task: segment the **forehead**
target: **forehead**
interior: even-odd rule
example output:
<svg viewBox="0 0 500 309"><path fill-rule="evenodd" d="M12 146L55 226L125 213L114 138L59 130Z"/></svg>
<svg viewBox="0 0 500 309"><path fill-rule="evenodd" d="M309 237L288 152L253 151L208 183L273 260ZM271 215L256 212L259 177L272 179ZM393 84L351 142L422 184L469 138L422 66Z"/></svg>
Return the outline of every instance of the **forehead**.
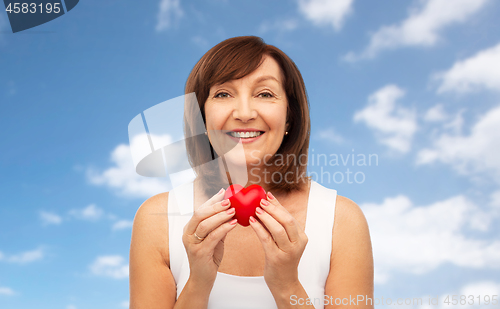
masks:
<svg viewBox="0 0 500 309"><path fill-rule="evenodd" d="M279 81L282 82L282 74L281 69L277 61L272 57L268 55L264 55L263 60L261 64L255 71L248 75L248 77L252 77L252 75L256 77L257 78L262 75L270 75L274 77Z"/></svg>
<svg viewBox="0 0 500 309"><path fill-rule="evenodd" d="M248 82L253 83L258 83L264 81L277 82L281 87L283 84L283 73L277 61L272 57L268 55L264 55L261 64L254 71L247 75L239 79L235 80L231 80L226 83Z"/></svg>

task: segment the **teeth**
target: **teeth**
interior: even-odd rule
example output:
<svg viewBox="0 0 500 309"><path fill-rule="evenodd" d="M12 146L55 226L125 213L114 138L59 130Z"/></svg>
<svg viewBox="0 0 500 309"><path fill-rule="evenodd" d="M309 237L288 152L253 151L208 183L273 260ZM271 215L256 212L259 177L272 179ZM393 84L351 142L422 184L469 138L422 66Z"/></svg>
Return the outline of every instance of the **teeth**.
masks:
<svg viewBox="0 0 500 309"><path fill-rule="evenodd" d="M229 132L230 135L237 138L251 138L256 137L262 134L262 132L258 131L254 131L252 132Z"/></svg>

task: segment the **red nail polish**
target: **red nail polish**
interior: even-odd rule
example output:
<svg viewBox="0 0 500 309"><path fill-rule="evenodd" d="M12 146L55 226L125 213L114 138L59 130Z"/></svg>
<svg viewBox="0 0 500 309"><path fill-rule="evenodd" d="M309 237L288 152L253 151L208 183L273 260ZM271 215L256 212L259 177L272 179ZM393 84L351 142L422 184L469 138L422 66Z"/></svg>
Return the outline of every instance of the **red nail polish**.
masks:
<svg viewBox="0 0 500 309"><path fill-rule="evenodd" d="M235 225L237 223L237 219L234 219L231 221L230 222L231 225Z"/></svg>
<svg viewBox="0 0 500 309"><path fill-rule="evenodd" d="M223 206L226 206L230 204L228 203L230 203L228 199L224 200L221 202L222 207Z"/></svg>
<svg viewBox="0 0 500 309"><path fill-rule="evenodd" d="M249 222L255 223L256 221L256 219L252 216L250 216L249 220L251 221Z"/></svg>
<svg viewBox="0 0 500 309"><path fill-rule="evenodd" d="M261 202L262 205L264 206L268 206L269 204L270 203L266 200L262 199Z"/></svg>
<svg viewBox="0 0 500 309"><path fill-rule="evenodd" d="M268 196L270 200L271 198L271 200L275 198L271 192L268 192Z"/></svg>
<svg viewBox="0 0 500 309"><path fill-rule="evenodd" d="M260 214L264 213L263 212L262 208L258 207L256 209L256 213Z"/></svg>

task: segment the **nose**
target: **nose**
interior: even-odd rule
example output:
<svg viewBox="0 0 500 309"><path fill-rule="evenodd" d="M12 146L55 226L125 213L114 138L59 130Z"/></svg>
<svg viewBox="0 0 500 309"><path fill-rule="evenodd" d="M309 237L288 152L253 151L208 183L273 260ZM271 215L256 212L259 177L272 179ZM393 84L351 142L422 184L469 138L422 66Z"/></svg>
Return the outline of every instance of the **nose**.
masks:
<svg viewBox="0 0 500 309"><path fill-rule="evenodd" d="M239 100L235 100L235 106L233 112L233 116L234 118L243 122L247 122L256 119L258 114L253 105L250 99L242 98L237 99Z"/></svg>

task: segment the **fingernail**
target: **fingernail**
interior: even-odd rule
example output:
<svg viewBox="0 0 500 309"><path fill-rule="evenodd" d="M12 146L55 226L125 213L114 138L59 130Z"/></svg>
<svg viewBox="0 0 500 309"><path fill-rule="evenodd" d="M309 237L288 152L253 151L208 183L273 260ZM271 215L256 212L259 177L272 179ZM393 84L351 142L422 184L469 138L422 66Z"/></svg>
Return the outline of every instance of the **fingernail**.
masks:
<svg viewBox="0 0 500 309"><path fill-rule="evenodd" d="M267 200L263 199L262 198L261 203L263 206L268 206L269 204L269 202Z"/></svg>
<svg viewBox="0 0 500 309"><path fill-rule="evenodd" d="M268 196L270 200L271 198L271 200L275 198L271 192L268 192Z"/></svg>
<svg viewBox="0 0 500 309"><path fill-rule="evenodd" d="M250 222L255 223L256 221L256 219L252 216L249 217Z"/></svg>
<svg viewBox="0 0 500 309"><path fill-rule="evenodd" d="M256 213L260 214L264 213L263 212L262 208L258 207L256 209Z"/></svg>
<svg viewBox="0 0 500 309"><path fill-rule="evenodd" d="M224 188L219 189L221 190L215 195L218 195L222 193L223 191L224 193Z"/></svg>
<svg viewBox="0 0 500 309"><path fill-rule="evenodd" d="M234 219L231 221L230 222L231 225L235 225L237 223L237 219Z"/></svg>
<svg viewBox="0 0 500 309"><path fill-rule="evenodd" d="M222 201L221 204L223 206L228 206L230 203L231 202L227 199L226 199Z"/></svg>
<svg viewBox="0 0 500 309"><path fill-rule="evenodd" d="M227 214L231 214L235 212L235 208L231 208L227 210L226 211Z"/></svg>

